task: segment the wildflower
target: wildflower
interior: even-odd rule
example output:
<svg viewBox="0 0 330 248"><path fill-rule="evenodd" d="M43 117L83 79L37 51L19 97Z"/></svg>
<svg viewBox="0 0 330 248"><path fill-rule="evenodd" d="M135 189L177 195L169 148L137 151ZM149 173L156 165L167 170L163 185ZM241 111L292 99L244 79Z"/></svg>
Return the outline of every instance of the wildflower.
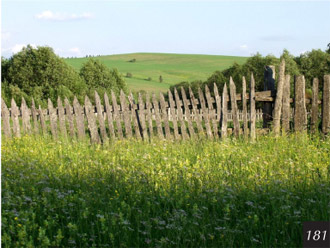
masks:
<svg viewBox="0 0 330 248"><path fill-rule="evenodd" d="M13 219L17 221L18 219L18 217L16 217Z"/></svg>

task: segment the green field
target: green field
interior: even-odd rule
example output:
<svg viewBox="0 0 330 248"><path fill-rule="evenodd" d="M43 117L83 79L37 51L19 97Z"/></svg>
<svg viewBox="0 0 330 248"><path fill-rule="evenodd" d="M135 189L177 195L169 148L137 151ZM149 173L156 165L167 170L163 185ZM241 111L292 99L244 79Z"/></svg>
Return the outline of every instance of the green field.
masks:
<svg viewBox="0 0 330 248"><path fill-rule="evenodd" d="M315 137L289 135L291 136L275 138L270 136L259 137L256 143L239 140L214 141L206 140L179 142L154 140L150 142L126 140L103 146L92 146L86 142L55 141L49 138L35 137L26 137L2 140L2 247L204 247L302 247L302 223L305 221L330 220L329 205L330 183L329 173L330 149L330 139Z"/></svg>
<svg viewBox="0 0 330 248"><path fill-rule="evenodd" d="M127 72L132 73L133 77L125 79L130 89L136 91L142 90L149 91L165 91L172 85L183 81L206 80L214 71L226 69L235 62L242 64L246 61L247 57L222 56L208 55L171 54L153 53L136 53L132 54L126 54L95 57L110 68L117 68L121 74L125 77ZM64 59L78 71L81 66L88 58L69 58L71 59ZM163 79L162 83L159 82L159 76L162 75ZM133 59L136 59L136 63L128 62ZM149 77L153 79L150 81L145 80Z"/></svg>

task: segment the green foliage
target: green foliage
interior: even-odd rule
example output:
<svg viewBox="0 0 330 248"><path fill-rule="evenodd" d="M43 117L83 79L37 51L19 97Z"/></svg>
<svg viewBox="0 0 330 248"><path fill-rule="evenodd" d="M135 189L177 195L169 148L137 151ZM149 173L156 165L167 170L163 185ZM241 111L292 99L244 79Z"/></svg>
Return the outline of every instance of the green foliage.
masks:
<svg viewBox="0 0 330 248"><path fill-rule="evenodd" d="M330 182L329 178L330 140L313 137L291 135L277 138L269 137L259 137L256 143L237 140L218 141L208 140L192 140L185 142L164 141L155 139L151 142L127 140L115 141L109 146L92 146L87 142L55 141L49 137L27 137L8 139L3 139L1 147L2 181L2 247L9 247L210 247L302 247L302 221L330 220L329 205Z"/></svg>
<svg viewBox="0 0 330 248"><path fill-rule="evenodd" d="M6 82L4 91L7 99L13 98L20 104L22 96L26 98L27 102L30 103L33 96L37 104L46 105L47 100L49 97L52 101L56 101L58 96L71 98L75 94L81 94L81 92L85 87L79 76L72 67L66 64L66 62L55 54L52 48L48 47L42 47L34 48L29 45L6 61L4 59L4 68L2 68L2 80Z"/></svg>
<svg viewBox="0 0 330 248"><path fill-rule="evenodd" d="M126 86L125 82L120 75L117 69L110 70L102 63L98 60L92 59L94 58L89 58L83 65L80 70L80 75L86 84L88 88L87 94L92 101L94 98L94 94L96 90L102 98L106 91L109 95L112 90L118 95L122 88L126 93Z"/></svg>

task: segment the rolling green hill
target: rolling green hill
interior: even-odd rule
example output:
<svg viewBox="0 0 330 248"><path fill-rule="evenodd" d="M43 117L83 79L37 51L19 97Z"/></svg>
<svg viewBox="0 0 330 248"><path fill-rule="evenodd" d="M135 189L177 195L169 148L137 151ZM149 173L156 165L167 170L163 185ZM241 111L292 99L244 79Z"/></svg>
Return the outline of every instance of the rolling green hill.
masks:
<svg viewBox="0 0 330 248"><path fill-rule="evenodd" d="M131 54L125 54L94 57L110 68L117 68L124 77L127 73L131 73L133 77L129 78L125 77L126 82L131 90L136 91L142 90L149 91L165 91L172 85L183 81L204 80L208 78L214 71L226 69L235 62L242 64L246 61L247 57L222 56L212 55L169 54L156 53L135 53ZM69 58L65 60L77 70L79 70L81 66L88 58ZM159 82L160 74L163 79L162 83ZM137 60L134 62L128 62L133 59ZM146 80L150 77L151 81Z"/></svg>

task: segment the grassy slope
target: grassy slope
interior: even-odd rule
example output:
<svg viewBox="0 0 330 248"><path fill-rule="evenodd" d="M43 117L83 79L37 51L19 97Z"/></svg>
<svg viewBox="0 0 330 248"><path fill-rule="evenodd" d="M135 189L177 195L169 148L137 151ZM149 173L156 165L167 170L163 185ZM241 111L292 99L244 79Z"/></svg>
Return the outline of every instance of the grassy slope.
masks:
<svg viewBox="0 0 330 248"><path fill-rule="evenodd" d="M150 53L136 53L132 54L126 54L95 57L110 68L117 68L124 76L128 72L133 74L133 78L125 78L128 84L130 89L137 91L139 90L154 91L165 91L172 85L183 81L204 80L208 78L214 71L226 69L235 62L241 64L245 62L247 58L245 57L224 56L206 55L173 54L172 54ZM78 71L81 66L88 58L74 58L65 60ZM159 76L162 75L163 79L162 83L159 82ZM127 61L136 58L136 62L132 63ZM148 76L152 78L152 81L147 81Z"/></svg>

